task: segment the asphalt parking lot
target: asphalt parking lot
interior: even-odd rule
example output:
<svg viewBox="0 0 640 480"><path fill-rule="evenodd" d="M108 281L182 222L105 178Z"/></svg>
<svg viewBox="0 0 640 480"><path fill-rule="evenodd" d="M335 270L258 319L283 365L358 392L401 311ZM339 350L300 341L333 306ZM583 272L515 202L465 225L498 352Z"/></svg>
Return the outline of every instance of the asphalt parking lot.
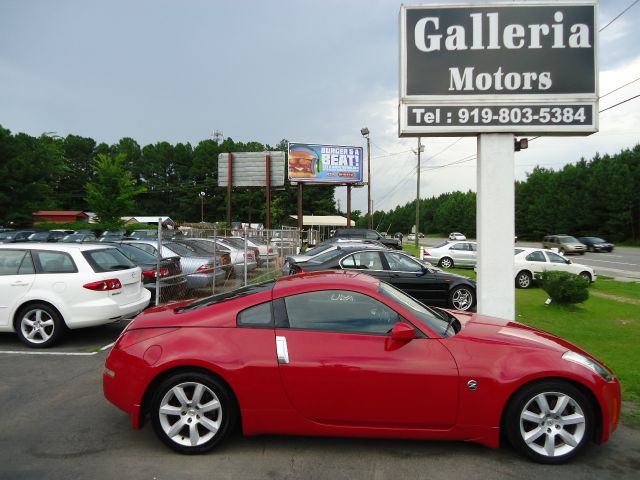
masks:
<svg viewBox="0 0 640 480"><path fill-rule="evenodd" d="M0 479L134 478L149 479L178 478L196 478L375 479L419 478L430 479L538 478L561 474L566 479L636 478L640 463L640 432L622 425L609 443L599 447L593 446L573 463L558 467L536 465L519 456L509 448L493 450L471 443L269 436L244 437L237 433L215 451L201 456L185 456L174 453L157 440L149 424L139 431L131 430L129 417L104 399L101 386L102 369L108 350L99 351L114 340L125 324L121 323L76 332L58 346L39 353L21 346L13 334L0 334L0 394L2 434L0 440Z"/></svg>

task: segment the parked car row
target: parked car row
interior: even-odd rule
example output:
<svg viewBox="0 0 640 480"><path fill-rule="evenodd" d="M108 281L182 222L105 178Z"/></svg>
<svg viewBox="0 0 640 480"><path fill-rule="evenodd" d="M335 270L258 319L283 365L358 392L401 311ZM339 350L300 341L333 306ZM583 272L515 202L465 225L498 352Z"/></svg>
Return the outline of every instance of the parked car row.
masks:
<svg viewBox="0 0 640 480"><path fill-rule="evenodd" d="M576 238L572 236L561 234L563 235L553 235L545 236L542 243L543 248L553 249L557 249L560 253L565 254L574 253L582 255L587 251L594 252L610 252L614 250L615 245L598 237L582 237Z"/></svg>
<svg viewBox="0 0 640 480"><path fill-rule="evenodd" d="M564 271L582 276L592 283L598 278L593 268L585 265L575 264L564 256L544 248L517 248L513 251L515 255L514 264L514 275L515 283L518 288L528 288L532 286L536 276L546 270L555 271ZM432 247L422 249L423 259L433 265L446 269L457 267L464 268L474 268L477 263L477 243L466 241L448 241Z"/></svg>

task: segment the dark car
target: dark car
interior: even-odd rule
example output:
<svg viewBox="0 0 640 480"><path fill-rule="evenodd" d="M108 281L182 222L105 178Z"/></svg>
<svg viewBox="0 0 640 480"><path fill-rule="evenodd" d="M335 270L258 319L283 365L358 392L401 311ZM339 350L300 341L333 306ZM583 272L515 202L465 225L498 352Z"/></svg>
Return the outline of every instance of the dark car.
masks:
<svg viewBox="0 0 640 480"><path fill-rule="evenodd" d="M336 239L340 238L347 239L365 239L378 241L387 247L399 250L402 249L400 241L395 238L387 238L375 230L351 228L340 228L336 229L335 233L331 239Z"/></svg>
<svg viewBox="0 0 640 480"><path fill-rule="evenodd" d="M36 231L34 230L11 230L9 231L0 232L0 243L11 243L24 242L28 241L28 237Z"/></svg>
<svg viewBox="0 0 640 480"><path fill-rule="evenodd" d="M447 306L463 311L471 310L476 304L476 282L464 276L448 273L422 263L415 258L406 253L380 249L369 249L345 248L341 247L335 250L328 251L302 264L290 264L291 273L309 272L334 269L351 270L357 270L391 284L425 304Z"/></svg>
<svg viewBox="0 0 640 480"><path fill-rule="evenodd" d="M124 243L114 242L109 244L114 246L133 263L142 268L143 286L151 292L150 305L154 305L156 296L156 279L159 275L160 281L160 303L183 298L187 291L187 284L186 277L182 274L179 256L161 258L159 274L157 257L137 247Z"/></svg>
<svg viewBox="0 0 640 480"><path fill-rule="evenodd" d="M123 239L126 235L126 230L122 229L110 229L112 230L107 230L102 233L98 239L98 241L103 242L117 242Z"/></svg>
<svg viewBox="0 0 640 480"><path fill-rule="evenodd" d="M63 231L39 231L41 232L36 232L29 235L28 240L30 242L57 242L61 241L63 237L69 234Z"/></svg>
<svg viewBox="0 0 640 480"><path fill-rule="evenodd" d="M596 237L578 237L578 240L582 243L587 246L587 250L591 252L612 252L615 246L613 243L608 242L602 238Z"/></svg>

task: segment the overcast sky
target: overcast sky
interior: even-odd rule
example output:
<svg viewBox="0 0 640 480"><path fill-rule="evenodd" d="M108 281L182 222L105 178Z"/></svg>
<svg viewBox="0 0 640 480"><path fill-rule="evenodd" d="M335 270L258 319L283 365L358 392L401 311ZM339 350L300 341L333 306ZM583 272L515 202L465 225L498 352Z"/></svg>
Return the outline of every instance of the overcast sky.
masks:
<svg viewBox="0 0 640 480"><path fill-rule="evenodd" d="M143 145L160 141L198 143L218 130L235 141L254 141L274 145L282 139L302 142L365 146L360 129L366 125L371 132L373 208L386 210L415 199L415 139L400 139L397 135L399 16L400 1L382 0L212 0L205 1L135 0L0 0L0 124L13 132L75 134L111 144L130 136ZM640 140L640 97L600 115L600 132L587 137L544 137L531 142L529 149L516 154L516 177L523 180L536 164L558 169L565 164L634 146ZM600 96L640 77L640 4L636 5L600 33ZM425 138L421 190L422 198L454 190L476 190L476 160L441 168L432 168L469 157L477 152L475 137L455 138ZM599 11L599 29L632 4L634 0L601 0ZM640 80L600 100L600 110L640 93ZM356 189L352 208L366 210L366 189ZM345 210L345 188L339 188L336 196Z"/></svg>

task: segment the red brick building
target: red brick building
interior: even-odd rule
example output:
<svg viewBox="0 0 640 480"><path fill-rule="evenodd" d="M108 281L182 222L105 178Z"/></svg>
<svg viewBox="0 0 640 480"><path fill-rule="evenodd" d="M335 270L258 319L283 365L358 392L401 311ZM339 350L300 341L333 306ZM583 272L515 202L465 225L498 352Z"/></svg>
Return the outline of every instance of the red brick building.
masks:
<svg viewBox="0 0 640 480"><path fill-rule="evenodd" d="M54 223L81 222L88 223L89 217L84 211L38 211L31 214L34 219L34 224L47 222Z"/></svg>

